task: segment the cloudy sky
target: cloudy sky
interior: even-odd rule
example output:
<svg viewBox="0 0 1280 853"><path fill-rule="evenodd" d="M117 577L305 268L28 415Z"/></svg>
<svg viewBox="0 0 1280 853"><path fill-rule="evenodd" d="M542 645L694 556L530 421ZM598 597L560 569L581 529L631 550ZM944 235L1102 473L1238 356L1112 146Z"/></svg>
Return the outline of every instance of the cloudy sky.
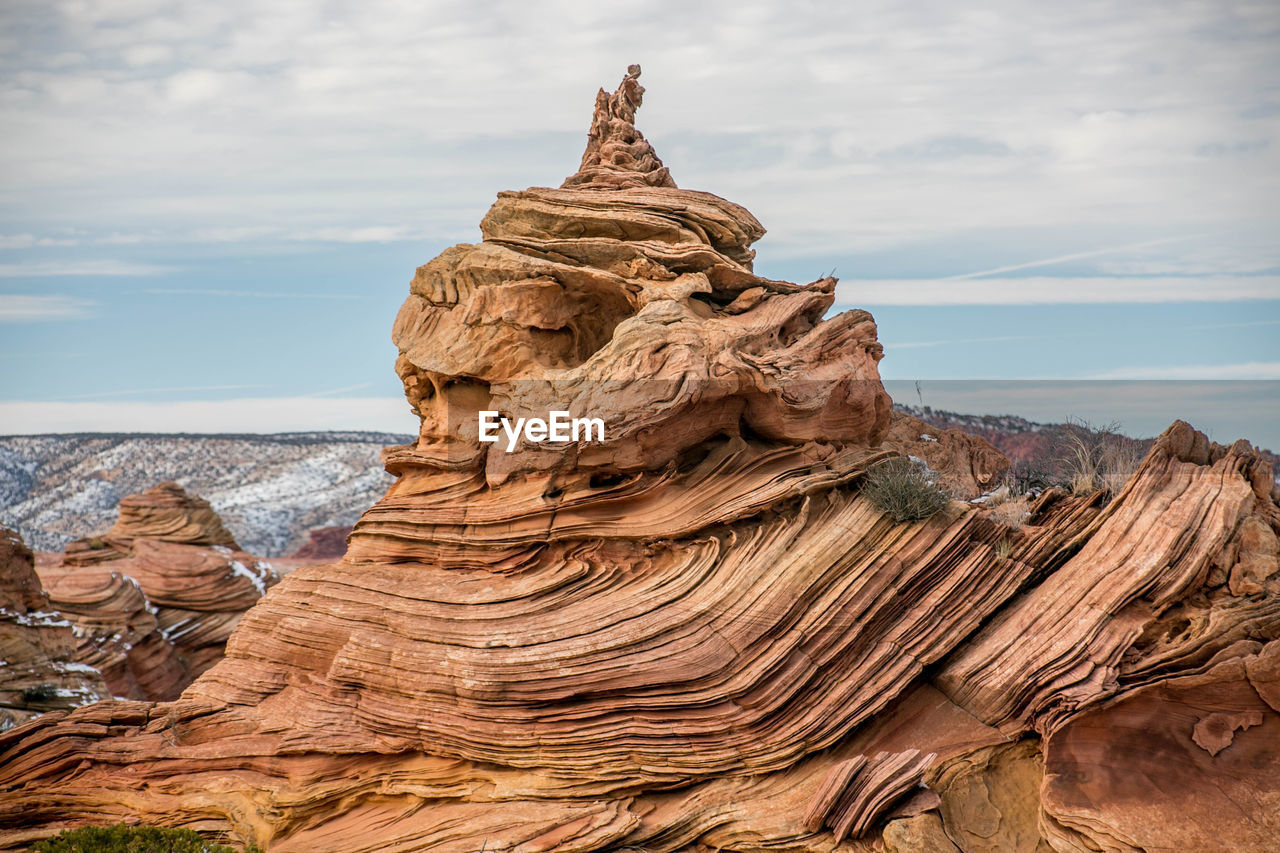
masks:
<svg viewBox="0 0 1280 853"><path fill-rule="evenodd" d="M1256 441L1280 443L1280 4L1272 2L880 3L520 3L78 0L5 0L0 22L0 433L82 430L265 431L354 427L413 430L392 366L391 321L415 268L452 243L479 239L477 224L498 190L558 184L578 163L596 87L614 87L629 62L642 63L647 96L638 122L682 187L707 190L748 206L770 231L758 245L758 272L804 283L835 269L841 305L871 308L880 323L886 378L921 381L923 402L977 411L996 405L1036 417L1115 416L1141 432L1197 407L1216 440L1239 428ZM1022 402L947 381L1058 380ZM1197 384L1157 386L1166 400L1138 418L1122 380L1197 380ZM1259 411L1256 421L1215 420L1212 411Z"/></svg>

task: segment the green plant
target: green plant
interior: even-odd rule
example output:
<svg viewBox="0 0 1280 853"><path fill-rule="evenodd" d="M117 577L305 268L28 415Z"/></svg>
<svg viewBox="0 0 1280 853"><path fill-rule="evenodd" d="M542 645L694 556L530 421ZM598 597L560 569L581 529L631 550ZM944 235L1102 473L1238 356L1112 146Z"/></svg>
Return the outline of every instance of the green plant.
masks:
<svg viewBox="0 0 1280 853"><path fill-rule="evenodd" d="M927 468L907 458L895 457L883 461L872 467L863 478L861 493L878 508L899 522L925 519L939 512L949 504L950 496L936 484Z"/></svg>
<svg viewBox="0 0 1280 853"><path fill-rule="evenodd" d="M192 830L118 824L111 826L89 826L65 831L51 838L36 843L32 849L37 853L238 853L235 848L212 842ZM245 853L262 853L256 846L250 846Z"/></svg>
<svg viewBox="0 0 1280 853"><path fill-rule="evenodd" d="M57 696L57 688L53 685L48 683L29 687L23 689L21 694L22 700L26 703L40 703L47 702L53 699Z"/></svg>

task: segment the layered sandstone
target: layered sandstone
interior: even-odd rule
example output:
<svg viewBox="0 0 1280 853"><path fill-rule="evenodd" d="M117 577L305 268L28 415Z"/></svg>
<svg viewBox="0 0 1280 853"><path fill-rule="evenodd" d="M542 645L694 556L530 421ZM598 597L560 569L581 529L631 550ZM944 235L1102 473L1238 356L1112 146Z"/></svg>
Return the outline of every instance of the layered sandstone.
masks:
<svg viewBox="0 0 1280 853"><path fill-rule="evenodd" d="M275 851L772 851L1263 850L1280 832L1276 756L1280 509L1270 500L1271 469L1246 442L1220 448L1182 422L1171 427L1118 494L1044 492L1017 523L958 500L927 520L897 524L858 491L862 472L892 454L922 455L963 491L989 487L1002 460L958 433L932 448L909 421L894 439L873 318L860 310L830 316L833 280L802 286L755 276L750 246L764 231L747 211L712 195L679 189L633 123L642 93L633 67L616 93L600 95L582 168L560 188L501 194L482 224L483 243L453 247L417 271L393 330L405 393L422 420L418 441L384 454L397 483L358 521L343 561L296 569L245 615L220 661L173 703L109 702L46 718L0 737L0 839L14 847L69 823L127 819L216 830ZM551 409L604 419L606 440L480 442L478 412L544 418Z"/></svg>
<svg viewBox="0 0 1280 853"><path fill-rule="evenodd" d="M984 438L953 429L938 429L906 413L894 411L885 444L903 455L920 458L939 475L939 484L957 498L968 500L976 498L999 485L1010 464L1008 459Z"/></svg>
<svg viewBox="0 0 1280 853"><path fill-rule="evenodd" d="M0 527L0 732L48 711L64 710L110 698L111 694L99 672L73 659L75 644L72 625L53 609L34 569L33 555L15 532Z"/></svg>
<svg viewBox="0 0 1280 853"><path fill-rule="evenodd" d="M77 640L76 661L99 669L116 696L137 699L175 699L195 677L220 660L227 640L243 614L279 579L269 564L241 551L207 501L188 493L175 483L165 483L121 500L119 520L105 535L71 542L62 558L38 568L54 607L74 624Z"/></svg>

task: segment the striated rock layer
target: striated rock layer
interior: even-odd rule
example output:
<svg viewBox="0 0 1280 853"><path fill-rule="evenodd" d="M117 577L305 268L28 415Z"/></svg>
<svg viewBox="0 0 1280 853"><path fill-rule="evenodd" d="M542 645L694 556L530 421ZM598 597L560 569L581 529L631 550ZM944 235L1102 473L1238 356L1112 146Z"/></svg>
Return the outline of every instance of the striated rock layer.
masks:
<svg viewBox="0 0 1280 853"><path fill-rule="evenodd" d="M72 824L129 819L218 831L274 851L606 851L1263 850L1280 832L1275 745L1280 591L1270 467L1244 442L1220 448L1182 422L1170 427L1118 495L1045 492L1016 527L984 507L956 502L927 520L898 524L858 492L870 464L928 443L913 422L893 437L873 318L860 310L830 316L833 280L799 286L755 276L750 246L764 231L748 212L715 196L679 189L633 124L642 93L633 67L616 93L599 97L583 167L560 188L501 194L482 224L483 243L454 247L418 270L392 332L407 398L422 419L418 441L384 454L397 483L356 525L343 561L296 569L245 615L220 661L172 703L108 702L46 717L0 737L0 841L14 847ZM555 409L604 421L604 440L481 442L479 412L542 418ZM998 475L1002 459L959 433L922 452L958 490L984 489Z"/></svg>
<svg viewBox="0 0 1280 853"><path fill-rule="evenodd" d="M279 579L270 565L237 549L235 541L206 501L188 494L175 483L165 483L121 500L119 521L103 536L71 542L62 558L38 569L54 607L73 624L77 642L75 661L99 669L115 696L136 699L176 699L189 683L221 658L227 640L243 614Z"/></svg>
<svg viewBox="0 0 1280 853"><path fill-rule="evenodd" d="M54 611L35 571L33 555L15 532L0 527L0 732L50 710L72 708L110 698L111 694L99 673L91 667L72 659L75 645L71 623Z"/></svg>

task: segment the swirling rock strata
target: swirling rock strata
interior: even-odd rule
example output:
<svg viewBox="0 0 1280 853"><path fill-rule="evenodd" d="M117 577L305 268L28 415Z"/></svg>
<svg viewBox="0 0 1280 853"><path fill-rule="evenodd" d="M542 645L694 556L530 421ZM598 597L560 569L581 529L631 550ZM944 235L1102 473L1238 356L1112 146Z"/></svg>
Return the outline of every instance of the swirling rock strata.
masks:
<svg viewBox="0 0 1280 853"><path fill-rule="evenodd" d="M17 846L66 822L130 819L219 830L277 853L389 851L863 851L916 848L1029 850L1155 849L1197 837L1176 797L1140 784L1141 820L1110 771L1091 775L1105 749L1150 750L1170 737L1220 799L1254 813L1232 840L1246 850L1272 826L1268 786L1239 781L1251 763L1271 772L1259 740L1274 729L1278 510L1262 487L1271 471L1247 444L1219 448L1181 422L1168 431L1119 495L1043 493L1015 528L982 507L954 502L928 520L896 524L858 491L863 471L895 452L873 318L860 310L829 317L833 281L800 286L755 276L750 246L764 231L749 213L715 196L678 189L633 125L641 94L632 68L616 93L599 98L583 168L561 188L502 194L482 223L483 242L451 248L418 270L392 332L407 398L422 420L418 440L384 454L397 483L356 525L344 560L295 570L246 613L219 662L172 703L102 702L0 735L0 841ZM478 412L544 418L551 409L603 418L604 440L481 442ZM935 463L977 488L990 473L978 446L957 437ZM1182 709L1167 726L1145 726L1153 702Z"/></svg>
<svg viewBox="0 0 1280 853"><path fill-rule="evenodd" d="M160 632L155 610L135 579L118 571L87 571L81 567L54 564L40 569L41 578L57 610L72 623L76 639L75 660L100 671L115 697L145 699L176 698L191 680L173 644Z"/></svg>
<svg viewBox="0 0 1280 853"><path fill-rule="evenodd" d="M241 617L279 578L269 564L234 548L235 541L206 502L171 482L122 499L119 520L104 536L73 541L61 559L38 569L52 599L52 605L73 623L77 640L76 661L99 669L116 696L138 699L173 699L222 656L226 641Z"/></svg>
<svg viewBox="0 0 1280 853"><path fill-rule="evenodd" d="M109 543L116 543L126 547L136 539L150 539L182 544L217 546L238 548L233 537L206 500L189 494L177 483L165 482L138 494L125 497L120 502L118 521L102 538Z"/></svg>
<svg viewBox="0 0 1280 853"><path fill-rule="evenodd" d="M33 555L15 532L0 527L0 730L5 730L45 712L76 707L109 698L111 694L99 673L94 669L73 659L75 645L72 625L53 609L34 569Z"/></svg>

